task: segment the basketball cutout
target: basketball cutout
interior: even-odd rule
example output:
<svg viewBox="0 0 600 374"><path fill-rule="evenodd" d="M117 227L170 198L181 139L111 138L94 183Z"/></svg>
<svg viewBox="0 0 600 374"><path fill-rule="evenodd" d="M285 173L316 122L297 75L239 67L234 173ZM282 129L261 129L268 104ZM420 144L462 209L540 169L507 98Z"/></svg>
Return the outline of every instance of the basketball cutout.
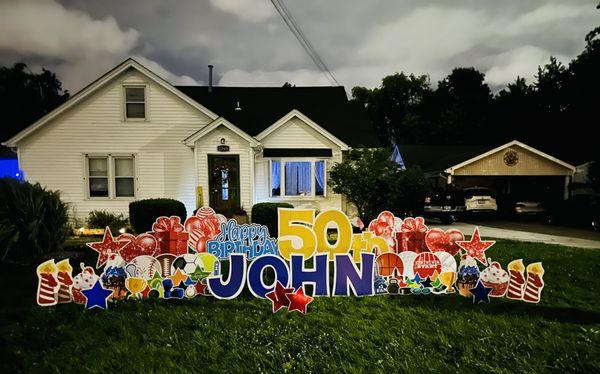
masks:
<svg viewBox="0 0 600 374"><path fill-rule="evenodd" d="M379 273L380 276L390 276L394 275L394 270L396 270L396 276L403 276L404 268L402 260L397 254L388 252L383 254L379 255L376 260Z"/></svg>

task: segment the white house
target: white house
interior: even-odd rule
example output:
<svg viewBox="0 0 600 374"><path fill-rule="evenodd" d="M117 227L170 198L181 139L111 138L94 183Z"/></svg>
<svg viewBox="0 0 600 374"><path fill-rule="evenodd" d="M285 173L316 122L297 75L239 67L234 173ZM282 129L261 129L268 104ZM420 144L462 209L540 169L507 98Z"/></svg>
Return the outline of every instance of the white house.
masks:
<svg viewBox="0 0 600 374"><path fill-rule="evenodd" d="M4 143L17 151L19 164L27 181L39 183L53 190L60 190L62 198L70 204L72 217L83 222L91 210L106 210L127 215L129 202L137 199L168 197L183 201L190 215L198 205L210 205L218 211L230 213L242 207L249 212L254 203L266 201L291 202L295 207L331 208L346 209L342 197L333 193L327 182L329 170L333 164L342 160L342 154L352 147L377 146L377 140L364 109L359 105L348 101L343 87L279 87L275 88L175 87L134 60L128 59L90 84L65 103Z"/></svg>

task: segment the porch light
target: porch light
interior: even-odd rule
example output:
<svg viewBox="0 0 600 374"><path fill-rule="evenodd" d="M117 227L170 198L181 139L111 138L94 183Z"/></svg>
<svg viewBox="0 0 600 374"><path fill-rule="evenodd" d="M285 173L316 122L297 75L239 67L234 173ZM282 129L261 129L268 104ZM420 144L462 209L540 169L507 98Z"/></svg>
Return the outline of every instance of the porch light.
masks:
<svg viewBox="0 0 600 374"><path fill-rule="evenodd" d="M226 139L225 138L221 138L220 141L221 144L224 145L226 141Z"/></svg>

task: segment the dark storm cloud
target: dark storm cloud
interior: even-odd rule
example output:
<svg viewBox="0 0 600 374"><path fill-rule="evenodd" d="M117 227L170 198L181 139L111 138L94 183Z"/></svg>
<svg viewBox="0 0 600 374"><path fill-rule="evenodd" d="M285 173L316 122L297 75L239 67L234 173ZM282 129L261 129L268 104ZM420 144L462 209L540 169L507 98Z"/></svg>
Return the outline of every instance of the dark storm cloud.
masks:
<svg viewBox="0 0 600 374"><path fill-rule="evenodd" d="M279 85L286 81L301 85L327 84L327 80L317 69L293 37L268 0L154 1L128 1L38 0L40 1L0 2L0 57L4 65L21 59L35 67L44 66L57 71L69 89L77 89L128 56L133 56L174 83L192 84L206 82L206 64L215 63L218 83L229 85ZM595 0L585 1L402 1L288 1L287 5L313 44L341 83L349 88L358 85L377 86L384 75L399 71L429 74L434 82L446 75L454 66L475 66L486 73L488 82L495 86L503 85L518 76L532 77L538 65L546 62L553 55L566 62L582 50L586 33L600 22Z"/></svg>

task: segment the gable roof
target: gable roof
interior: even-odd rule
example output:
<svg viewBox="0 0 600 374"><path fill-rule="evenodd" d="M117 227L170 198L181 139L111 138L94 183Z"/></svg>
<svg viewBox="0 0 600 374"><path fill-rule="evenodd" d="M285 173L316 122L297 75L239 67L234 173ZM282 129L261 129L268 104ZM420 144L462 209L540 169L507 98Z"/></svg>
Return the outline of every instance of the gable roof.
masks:
<svg viewBox="0 0 600 374"><path fill-rule="evenodd" d="M336 144L343 150L348 150L349 146L345 143L316 123L296 109L295 109L290 112L281 118L276 122L255 136L257 140L261 141L290 120L295 117L298 118L319 133L332 142Z"/></svg>
<svg viewBox="0 0 600 374"><path fill-rule="evenodd" d="M178 97L193 107L202 112L212 119L218 118L217 115L196 101L188 97L165 80L148 69L132 58L129 58L79 91L64 103L29 126L2 144L13 148L17 143L72 107L91 95L99 89L109 83L117 76L130 69L136 70Z"/></svg>
<svg viewBox="0 0 600 374"><path fill-rule="evenodd" d="M380 145L374 128L371 124L364 107L358 103L348 100L343 87L213 87L211 92L204 86L176 86L180 91L236 125L240 129L252 136L257 136L290 112L296 110L313 121L325 130L347 145L353 147L376 147ZM236 110L239 101L240 110Z"/></svg>
<svg viewBox="0 0 600 374"><path fill-rule="evenodd" d="M248 142L253 147L257 146L259 143L252 137L222 117L219 117L212 122L196 132L182 141L188 146L193 146L196 141L212 131L221 125L229 129L236 134Z"/></svg>
<svg viewBox="0 0 600 374"><path fill-rule="evenodd" d="M492 149L486 152L471 158L450 167L445 170L446 172L450 173L457 169L458 169L482 159L512 146L517 146L525 149L539 156L573 171L576 169L574 166L547 154L535 148L529 146L523 143L516 140L511 141L498 147Z"/></svg>
<svg viewBox="0 0 600 374"><path fill-rule="evenodd" d="M557 163L566 168L574 170L574 166L547 154L537 149L516 140L498 146L482 145L398 145L401 154L407 166L418 166L427 172L445 172L449 173L451 169L457 169L471 163L514 145L519 146L553 162Z"/></svg>

